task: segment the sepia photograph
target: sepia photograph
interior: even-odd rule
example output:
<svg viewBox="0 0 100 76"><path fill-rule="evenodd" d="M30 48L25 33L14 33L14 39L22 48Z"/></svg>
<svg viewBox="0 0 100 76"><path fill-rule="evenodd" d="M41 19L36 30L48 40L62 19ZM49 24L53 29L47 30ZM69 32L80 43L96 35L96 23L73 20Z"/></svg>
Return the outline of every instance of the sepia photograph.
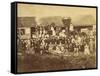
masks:
<svg viewBox="0 0 100 76"><path fill-rule="evenodd" d="M17 26L16 31L17 41L16 39L17 45L17 65L16 63L17 68L17 72L21 73L26 72L44 72L53 71L79 70L96 69L97 67L97 45L96 47L97 41L97 22L97 9L96 7L82 6L67 5L47 4L21 3L17 3Z"/></svg>

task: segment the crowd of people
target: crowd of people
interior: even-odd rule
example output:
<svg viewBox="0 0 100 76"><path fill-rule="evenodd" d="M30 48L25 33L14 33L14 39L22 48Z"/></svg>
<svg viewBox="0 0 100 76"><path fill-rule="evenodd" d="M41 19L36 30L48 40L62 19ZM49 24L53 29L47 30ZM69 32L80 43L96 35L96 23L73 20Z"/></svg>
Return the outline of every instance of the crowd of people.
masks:
<svg viewBox="0 0 100 76"><path fill-rule="evenodd" d="M59 54L70 55L68 54L73 53L73 55L78 56L80 52L81 53L84 53L82 54L88 55L92 54L95 50L96 47L94 46L96 45L95 42L95 35L93 34L92 36L83 32L77 31L73 30L75 31L71 31L67 29L64 27L59 27L59 29L53 26L46 28L46 29L42 26L38 28L34 28L32 32L31 30L31 38L29 39L20 39L20 36L22 35L18 34L17 42L18 40L17 44L18 42L18 48L24 50L24 52L30 53L33 54L37 54L35 53L42 54Z"/></svg>

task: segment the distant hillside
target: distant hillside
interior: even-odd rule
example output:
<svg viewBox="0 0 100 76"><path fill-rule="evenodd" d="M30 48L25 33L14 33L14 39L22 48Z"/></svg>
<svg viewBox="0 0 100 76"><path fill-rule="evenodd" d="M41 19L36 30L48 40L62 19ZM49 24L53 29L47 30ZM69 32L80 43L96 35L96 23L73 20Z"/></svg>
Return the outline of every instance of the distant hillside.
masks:
<svg viewBox="0 0 100 76"><path fill-rule="evenodd" d="M36 26L37 22L36 23L36 18L34 17L18 17L18 27L31 27Z"/></svg>
<svg viewBox="0 0 100 76"><path fill-rule="evenodd" d="M73 24L76 25L89 25L94 24L92 25L96 24L96 22L93 16L91 15L84 15L86 16L81 16L81 17L76 20L78 21L74 21Z"/></svg>
<svg viewBox="0 0 100 76"><path fill-rule="evenodd" d="M18 27L32 27L37 25L37 23L40 23L40 27L41 26L51 25L53 23L57 26L63 26L64 25L62 21L62 19L65 17L59 16L50 16L48 17L43 17L38 20L38 22L36 21L36 17L18 17ZM96 23L96 22L93 16L91 15L87 15L83 16L80 16L76 18L77 19L73 21L73 19L70 20L72 20L72 24L75 26L80 25L95 25ZM67 17L67 16L66 15L66 17Z"/></svg>
<svg viewBox="0 0 100 76"><path fill-rule="evenodd" d="M49 17L44 17L39 19L39 21L41 24L42 25L52 25L50 24L55 23L56 26L60 26L58 25L62 26L63 25L62 20L63 17L59 16L51 16Z"/></svg>

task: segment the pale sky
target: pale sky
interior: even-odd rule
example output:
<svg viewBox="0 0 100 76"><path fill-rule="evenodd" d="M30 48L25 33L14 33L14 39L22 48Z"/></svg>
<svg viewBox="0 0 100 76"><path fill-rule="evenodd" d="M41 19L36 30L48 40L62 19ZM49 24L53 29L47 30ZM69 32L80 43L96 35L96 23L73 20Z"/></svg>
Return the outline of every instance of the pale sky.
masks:
<svg viewBox="0 0 100 76"><path fill-rule="evenodd" d="M61 6L52 6L48 5L50 6L46 5L42 5L30 4L23 4L19 3L18 6L18 17L33 17L34 16L38 18L52 16L67 16L73 18L71 19L76 19L81 16L87 15L91 15L95 18L93 19L96 19L96 8L92 8L80 7L75 7Z"/></svg>

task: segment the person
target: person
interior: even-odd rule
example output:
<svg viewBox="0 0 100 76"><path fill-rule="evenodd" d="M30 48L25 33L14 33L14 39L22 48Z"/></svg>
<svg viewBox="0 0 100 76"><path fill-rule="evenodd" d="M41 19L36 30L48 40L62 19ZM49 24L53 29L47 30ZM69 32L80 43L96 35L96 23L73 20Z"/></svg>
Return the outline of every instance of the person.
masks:
<svg viewBox="0 0 100 76"><path fill-rule="evenodd" d="M79 52L79 45L77 35L75 37L75 42L74 53L75 53L74 56L78 56Z"/></svg>
<svg viewBox="0 0 100 76"><path fill-rule="evenodd" d="M51 53L53 49L53 46L51 42L50 42L48 50L49 53Z"/></svg>
<svg viewBox="0 0 100 76"><path fill-rule="evenodd" d="M51 27L52 35L53 36L57 35L56 34L54 27Z"/></svg>
<svg viewBox="0 0 100 76"><path fill-rule="evenodd" d="M84 54L86 55L90 55L89 45L87 44L85 45Z"/></svg>
<svg viewBox="0 0 100 76"><path fill-rule="evenodd" d="M60 37L64 37L65 38L66 37L65 30L62 30L59 34Z"/></svg>
<svg viewBox="0 0 100 76"><path fill-rule="evenodd" d="M40 30L39 33L39 37L42 37L42 30Z"/></svg>
<svg viewBox="0 0 100 76"><path fill-rule="evenodd" d="M40 54L42 55L45 50L45 39L42 39L42 40L38 45L40 44Z"/></svg>
<svg viewBox="0 0 100 76"><path fill-rule="evenodd" d="M57 49L58 51L56 52L61 53L64 51L64 47L62 46L61 42L57 45Z"/></svg>
<svg viewBox="0 0 100 76"><path fill-rule="evenodd" d="M93 49L94 45L93 47L94 42L93 44L93 39L90 39L89 46L90 44L90 49L91 53L93 53Z"/></svg>

